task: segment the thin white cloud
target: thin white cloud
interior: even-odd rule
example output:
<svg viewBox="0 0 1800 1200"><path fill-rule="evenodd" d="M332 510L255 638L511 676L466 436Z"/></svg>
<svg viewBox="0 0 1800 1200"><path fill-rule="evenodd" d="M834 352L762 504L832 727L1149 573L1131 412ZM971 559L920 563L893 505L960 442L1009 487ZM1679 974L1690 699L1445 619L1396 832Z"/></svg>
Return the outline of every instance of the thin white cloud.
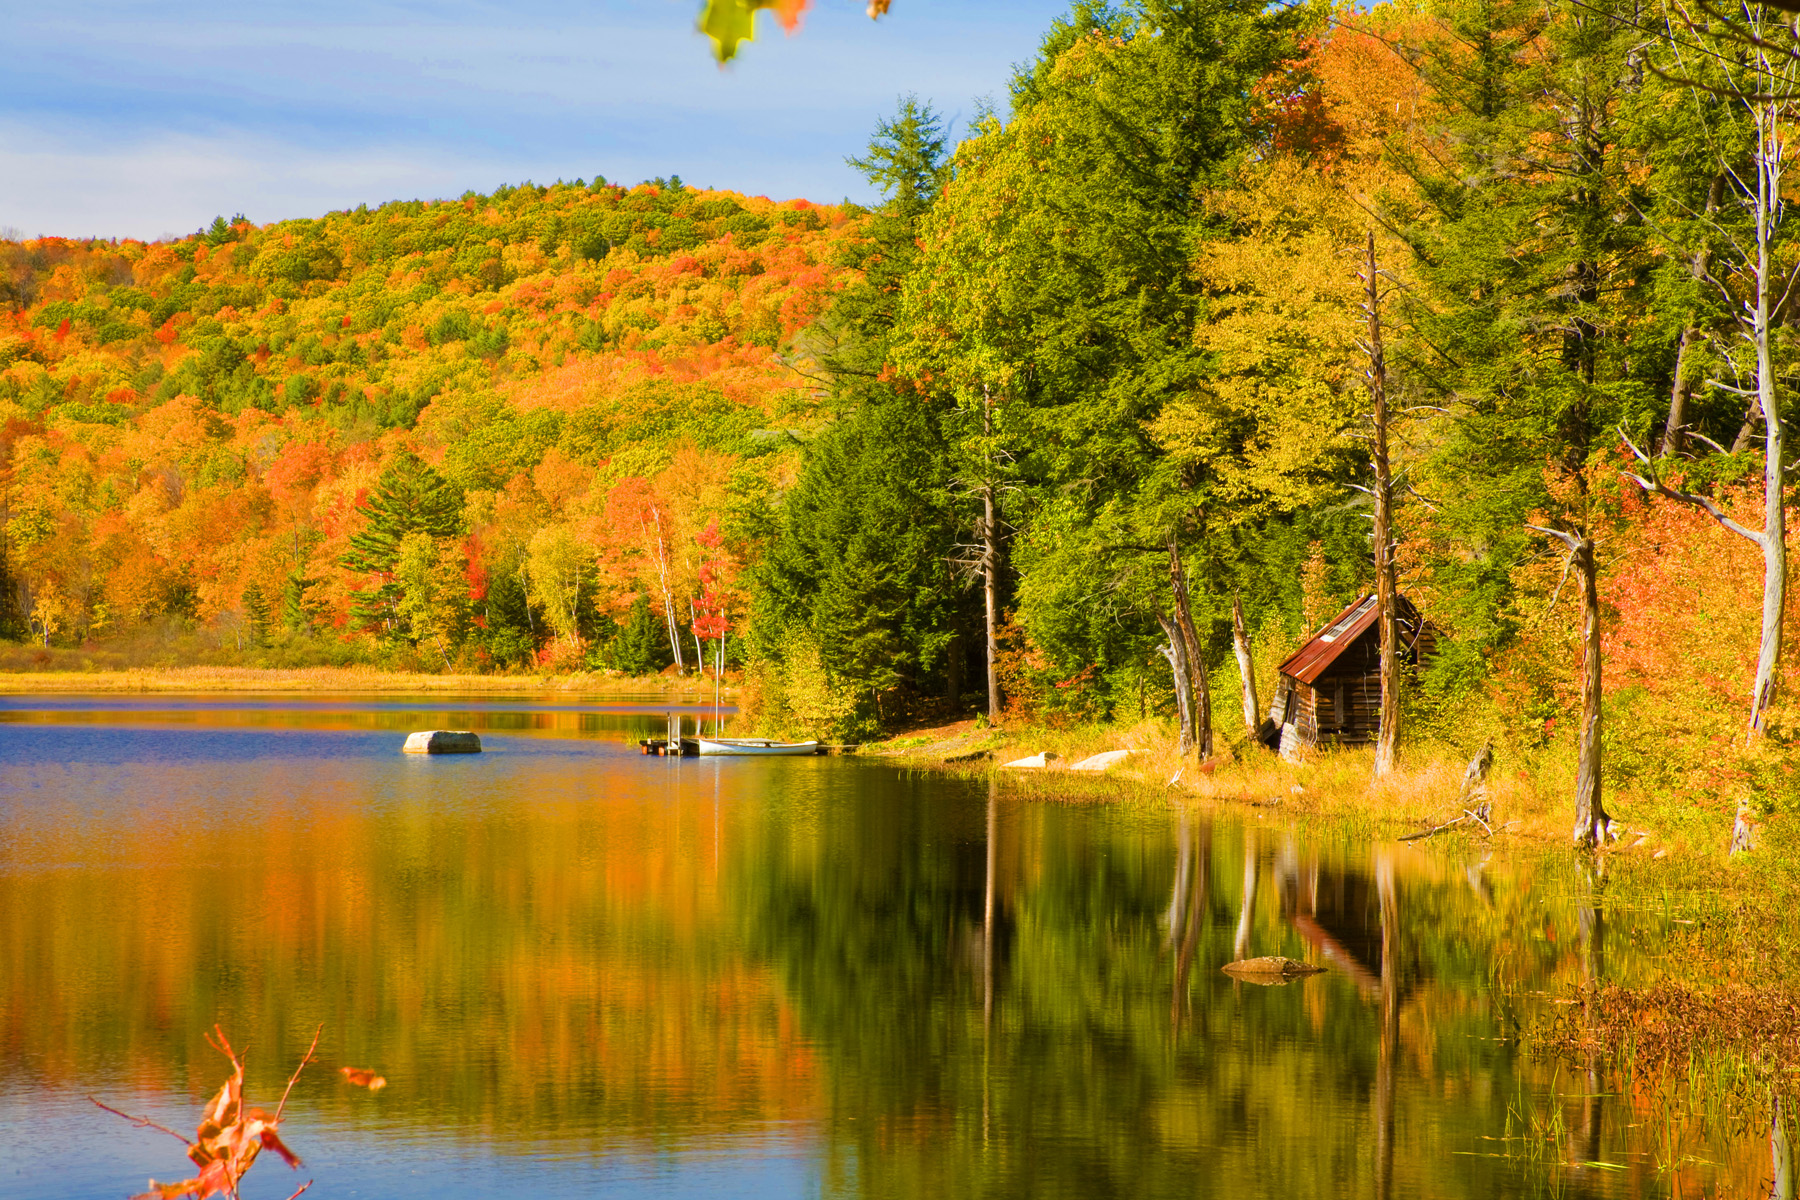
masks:
<svg viewBox="0 0 1800 1200"><path fill-rule="evenodd" d="M313 214L385 199L456 195L466 188L471 164L432 160L402 151L361 150L333 155L276 143L170 134L122 145L77 145L68 136L53 136L12 123L0 123L0 223L29 235L152 237L191 232L215 216L244 212L261 221Z"/></svg>
<svg viewBox="0 0 1800 1200"><path fill-rule="evenodd" d="M915 92L954 116L977 96L1003 94L1009 64L1027 56L1062 0L1001 0L981 5L909 0L878 26L861 17L862 0L819 0L799 37L785 38L765 19L766 34L728 71L718 70L691 25L698 0L519 0L517 7L458 0L411 6L386 0L272 0L251 6L217 0L69 0L25 15L17 39L35 50L0 78L0 222L33 233L155 237L240 211L261 222L387 200L491 190L496 184L604 174L619 182L677 173L690 183L784 197L869 198L863 182L844 164L900 93Z"/></svg>

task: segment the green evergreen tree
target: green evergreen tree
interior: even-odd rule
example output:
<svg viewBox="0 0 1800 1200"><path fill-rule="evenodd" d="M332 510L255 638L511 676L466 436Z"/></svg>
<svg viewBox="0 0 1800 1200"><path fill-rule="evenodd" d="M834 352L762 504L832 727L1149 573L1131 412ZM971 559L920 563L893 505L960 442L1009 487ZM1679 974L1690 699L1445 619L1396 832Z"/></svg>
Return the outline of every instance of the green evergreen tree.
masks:
<svg viewBox="0 0 1800 1200"><path fill-rule="evenodd" d="M284 627L294 634L310 634L318 614L316 606L307 600L307 590L317 584L319 580L305 575L303 569L297 568L288 574L284 582L282 594L282 614Z"/></svg>
<svg viewBox="0 0 1800 1200"><path fill-rule="evenodd" d="M908 280L902 306L907 335L896 349L903 370L954 401L953 472L967 490L998 502L1017 536L1018 593L1024 615L1069 609L1056 640L1067 654L1061 672L1138 660L1160 638L1157 618L1184 589L1171 583L1179 544L1207 538L1210 478L1205 462L1171 463L1154 435L1154 420L1172 403L1205 390L1210 360L1195 338L1207 301L1193 265L1198 247L1230 230L1207 205L1209 191L1231 184L1233 170L1261 146L1268 113L1258 83L1290 56L1312 14L1239 0L1142 0L1122 9L1081 3L1047 35L1039 56L1014 79L1012 120L986 117L958 150L953 180L921 228L926 249Z"/></svg>
<svg viewBox="0 0 1800 1200"><path fill-rule="evenodd" d="M243 589L242 600L246 623L246 642L253 647L266 646L273 621L272 607L259 584L252 582Z"/></svg>
<svg viewBox="0 0 1800 1200"><path fill-rule="evenodd" d="M757 570L756 647L765 657L779 656L789 628L805 628L835 681L853 692L872 718L891 717L880 696L900 686L915 694L942 690L928 680L958 629L959 591L948 562L957 535L943 467L945 452L928 412L898 399L869 401L810 445L801 477L783 502L781 530Z"/></svg>
<svg viewBox="0 0 1800 1200"><path fill-rule="evenodd" d="M535 621L523 581L516 572L507 572L493 577L481 608L482 632L477 639L493 662L503 667L516 666L528 660L536 651L538 640Z"/></svg>
<svg viewBox="0 0 1800 1200"><path fill-rule="evenodd" d="M956 552L957 533L946 465L949 455L938 423L944 407L910 389L901 391L887 377L904 280L918 258L918 225L934 203L946 173L942 124L929 106L907 96L892 119L880 121L866 156L848 160L885 194L863 249L864 280L846 289L807 337L807 346L829 375L839 420L807 447L799 479L783 501L774 538L753 577L757 623L751 634L751 649L767 661L788 654L791 630L804 630L834 685L855 696L866 721L899 715L884 695L900 688L914 697L946 690L930 677L942 664L968 598L946 564Z"/></svg>
<svg viewBox="0 0 1800 1200"><path fill-rule="evenodd" d="M625 623L603 649L603 664L629 675L646 676L657 674L671 662L665 626L659 616L652 611L647 593L640 593L630 609Z"/></svg>
<svg viewBox="0 0 1800 1200"><path fill-rule="evenodd" d="M1452 0L1441 13L1455 37L1421 58L1425 76L1446 102L1441 144L1451 148L1448 161L1421 156L1405 160L1429 206L1408 227L1430 301L1400 306L1432 357L1399 364L1398 372L1433 384L1448 412L1432 477L1422 488L1441 508L1436 524L1452 537L1432 567L1452 608L1442 613L1457 634L1438 655L1440 677L1472 680L1484 670L1484 655L1510 636L1512 571L1542 545L1525 526L1532 513L1579 536L1593 527L1587 472L1591 460L1616 448L1619 426L1645 427L1657 411L1673 365L1676 321L1656 329L1650 237L1643 217L1642 162L1624 149L1625 119L1642 67L1633 60L1640 39L1627 5L1544 8L1506 0Z"/></svg>
<svg viewBox="0 0 1800 1200"><path fill-rule="evenodd" d="M405 591L395 576L401 544L409 534L423 533L435 538L450 538L461 531L461 495L430 466L409 451L403 451L383 473L374 492L363 507L367 524L350 539L351 548L340 560L342 567L373 579L372 586L353 593L352 615L361 627L391 639L406 636L407 629L398 612Z"/></svg>

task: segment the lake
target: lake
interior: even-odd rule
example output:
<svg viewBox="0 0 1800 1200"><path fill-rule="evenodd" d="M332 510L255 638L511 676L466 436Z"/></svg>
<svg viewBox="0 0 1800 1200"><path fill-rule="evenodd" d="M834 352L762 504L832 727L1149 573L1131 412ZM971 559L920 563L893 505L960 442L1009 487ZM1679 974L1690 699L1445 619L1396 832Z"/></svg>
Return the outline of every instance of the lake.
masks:
<svg viewBox="0 0 1800 1200"><path fill-rule="evenodd" d="M270 1109L319 1025L319 1061L297 1083L282 1133L307 1164L296 1174L269 1155L246 1177L246 1198L280 1200L311 1178L309 1197L613 1196L926 1197L1662 1196L1750 1186L1768 1169L1767 1132L1681 1148L1602 1072L1524 1052L1515 1035L1581 981L1653 979L1671 919L1660 903L1610 896L1607 879L1558 856L1486 859L1468 847L1378 845L1262 812L1212 818L1172 806L1097 807L1020 801L997 785L913 772L870 758L686 760L642 756L636 740L667 729L659 699L162 696L0 697L0 1196L119 1197L190 1173L179 1142L95 1109L88 1095L188 1133L228 1067L205 1039L216 1023L249 1056L248 1100ZM1326 972L1282 987L1238 982L1219 969L1236 958L1278 954L1321 964ZM406 731L476 728L488 752L470 756L402 756ZM372 1069L390 1081L379 1093L348 1086L338 1068Z"/></svg>

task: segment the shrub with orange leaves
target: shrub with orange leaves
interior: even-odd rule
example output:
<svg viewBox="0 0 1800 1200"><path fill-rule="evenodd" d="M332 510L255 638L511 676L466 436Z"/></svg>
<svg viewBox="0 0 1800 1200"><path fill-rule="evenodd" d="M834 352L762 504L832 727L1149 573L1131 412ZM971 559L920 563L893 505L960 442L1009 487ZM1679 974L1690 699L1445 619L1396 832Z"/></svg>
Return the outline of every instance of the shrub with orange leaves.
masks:
<svg viewBox="0 0 1800 1200"><path fill-rule="evenodd" d="M303 1164L281 1139L278 1132L288 1095L317 1048L318 1034L292 1075L274 1114L244 1106L244 1062L217 1026L207 1040L231 1061L232 1073L205 1107L193 1141L145 1118L133 1117L93 1099L95 1104L140 1126L158 1129L187 1143L187 1155L200 1170L195 1177L164 1185L151 1178L148 1190L132 1200L177 1200L183 1196L201 1200L214 1196L237 1197L239 1183L265 1149L275 1152L294 1170ZM296 1197L310 1186L310 1182L292 1194Z"/></svg>

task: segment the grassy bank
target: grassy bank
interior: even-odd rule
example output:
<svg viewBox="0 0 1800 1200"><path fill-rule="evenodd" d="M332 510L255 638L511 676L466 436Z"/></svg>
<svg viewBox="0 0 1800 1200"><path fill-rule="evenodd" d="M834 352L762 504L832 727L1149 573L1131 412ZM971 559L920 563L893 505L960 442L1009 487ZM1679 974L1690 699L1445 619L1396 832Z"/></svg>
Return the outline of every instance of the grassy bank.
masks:
<svg viewBox="0 0 1800 1200"><path fill-rule="evenodd" d="M1133 725L1050 728L1035 726L988 728L970 720L909 733L864 747L864 753L896 757L918 767L978 775L999 770L1034 797L1075 802L1136 800L1238 806L1263 815L1333 819L1378 837L1415 834L1463 816L1458 801L1470 751L1439 745L1406 746L1392 775L1375 782L1371 748L1325 749L1296 764L1240 739L1203 765L1177 755L1169 723L1153 719ZM1499 748L1485 786L1492 813L1485 828L1470 821L1441 835L1560 848L1568 843L1572 818L1573 759L1553 749L1525 756ZM1610 792L1607 801L1619 840L1607 852L1611 856L1677 854L1722 860L1730 837L1734 809L1725 803L1687 804L1676 798L1623 789ZM1082 759L1112 750L1131 750L1131 757L1101 774L1069 769ZM1007 769L1004 763L1045 752L1053 756L1045 769Z"/></svg>

